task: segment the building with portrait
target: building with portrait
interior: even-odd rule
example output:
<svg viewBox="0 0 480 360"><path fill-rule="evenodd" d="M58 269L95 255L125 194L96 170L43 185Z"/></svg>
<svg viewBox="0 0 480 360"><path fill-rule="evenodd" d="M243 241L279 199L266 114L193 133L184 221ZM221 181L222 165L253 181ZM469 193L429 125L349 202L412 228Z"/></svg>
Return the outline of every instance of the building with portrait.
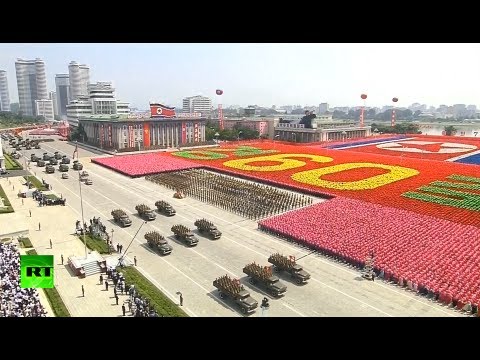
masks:
<svg viewBox="0 0 480 360"><path fill-rule="evenodd" d="M175 148L188 145L201 144L205 142L205 128L206 118L202 118L200 114L192 113L176 114L175 109L157 103L150 105L150 113L133 113L126 115L92 115L79 118L79 122L83 127L87 136L87 143L100 148L121 151L148 150L153 149Z"/></svg>

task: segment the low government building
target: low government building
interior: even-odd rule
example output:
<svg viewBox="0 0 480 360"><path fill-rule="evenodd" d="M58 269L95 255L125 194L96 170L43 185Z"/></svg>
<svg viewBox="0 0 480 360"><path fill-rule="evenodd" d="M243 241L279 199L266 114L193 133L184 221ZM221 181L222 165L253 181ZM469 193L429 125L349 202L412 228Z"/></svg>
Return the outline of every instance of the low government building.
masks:
<svg viewBox="0 0 480 360"><path fill-rule="evenodd" d="M150 113L144 114L131 114L127 116L113 115L92 115L79 118L79 122L83 127L87 136L87 143L100 148L112 150L125 151L143 150L169 148L176 148L180 146L199 144L205 143L205 128L206 118L202 118L200 114L176 114L174 108L167 107L161 104L150 104Z"/></svg>
<svg viewBox="0 0 480 360"><path fill-rule="evenodd" d="M371 126L359 126L353 123L349 124L337 123L324 123L316 122L316 128L305 128L303 124L279 123L275 126L275 139L278 140L305 143L314 142L337 141L341 141L349 139L364 138L371 135Z"/></svg>

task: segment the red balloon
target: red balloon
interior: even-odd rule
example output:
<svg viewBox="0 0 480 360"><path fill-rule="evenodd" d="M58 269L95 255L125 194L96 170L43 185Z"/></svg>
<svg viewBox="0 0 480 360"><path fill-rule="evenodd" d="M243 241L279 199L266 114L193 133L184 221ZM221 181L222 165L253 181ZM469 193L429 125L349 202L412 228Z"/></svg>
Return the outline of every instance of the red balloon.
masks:
<svg viewBox="0 0 480 360"><path fill-rule="evenodd" d="M217 89L216 92L217 95L222 95L223 94L223 90Z"/></svg>
<svg viewBox="0 0 480 360"><path fill-rule="evenodd" d="M366 98L367 100L367 95L365 94L361 94L361 99L365 100Z"/></svg>
<svg viewBox="0 0 480 360"><path fill-rule="evenodd" d="M398 98L395 97L391 100L394 102L398 102Z"/></svg>

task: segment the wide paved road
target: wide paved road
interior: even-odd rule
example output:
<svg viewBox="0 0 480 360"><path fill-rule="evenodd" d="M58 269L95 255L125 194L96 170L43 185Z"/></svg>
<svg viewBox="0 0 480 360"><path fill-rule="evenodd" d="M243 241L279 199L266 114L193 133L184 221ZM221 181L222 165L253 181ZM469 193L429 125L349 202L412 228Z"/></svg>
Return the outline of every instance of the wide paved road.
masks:
<svg viewBox="0 0 480 360"><path fill-rule="evenodd" d="M315 254L304 257L298 263L313 275L308 284L301 286L294 284L288 276L280 273L280 278L288 287L286 295L280 299L273 299L261 289L250 284L241 269L248 263L253 261L268 266L267 258L271 253L278 252L299 258L311 252L296 245L258 231L255 222L198 201L192 198L174 199L172 191L141 178L131 179L90 162L88 158L99 155L80 149L80 159L93 182L91 186L82 185L84 217L87 224L92 217L100 217L109 232L114 229L113 244L121 243L126 248L142 223L134 209L136 204L144 203L155 209L154 202L163 199L171 203L178 212L173 218L157 214L157 219L143 226L128 251L129 258L137 257L140 270L173 300L178 301L177 291L182 291L184 298L184 309L192 316L242 316L234 302L221 300L212 284L214 279L225 274L239 278L259 304L266 295L270 300L269 316L454 316L462 316L457 312L446 308L408 291L380 281L372 282L363 280L357 270ZM216 241L197 235L201 242L194 248L189 248L174 239L170 230L172 225L182 223L194 229L193 222L202 216L212 220L224 234ZM37 168L33 162L30 167L53 186L53 190L67 198L67 205L73 209L81 220L79 186L77 174L70 169L70 179L61 179L58 170L53 174L46 174L43 168ZM173 247L172 255L163 257L151 251L146 245L143 234L154 229L165 236ZM74 147L64 142L56 141L52 143L42 143L40 150L24 151L29 159L31 153L41 154L46 151L50 153L58 151L71 158ZM129 213L133 223L131 227L121 228L112 222L110 212L118 207ZM63 224L66 233L72 234L75 224ZM259 308L253 316L262 316Z"/></svg>

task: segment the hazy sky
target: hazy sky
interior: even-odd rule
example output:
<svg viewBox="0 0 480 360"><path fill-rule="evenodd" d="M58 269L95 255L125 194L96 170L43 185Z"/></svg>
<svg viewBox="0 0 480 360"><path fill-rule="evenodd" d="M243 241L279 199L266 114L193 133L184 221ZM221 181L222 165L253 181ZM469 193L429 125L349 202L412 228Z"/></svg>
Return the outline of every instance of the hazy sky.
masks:
<svg viewBox="0 0 480 360"><path fill-rule="evenodd" d="M183 97L201 94L212 98L214 105L218 103L215 90L219 88L225 90L221 100L224 106L257 104L261 106L284 105L317 105L322 102L328 102L332 106L361 106L360 93L368 93L367 106L377 106L390 105L392 97L399 97L398 106L408 106L415 102L433 105L462 103L480 105L477 94L480 83L480 44L186 44L0 44L0 69L7 71L11 102L18 101L14 62L17 58L32 59L39 57L45 61L49 91L54 89L54 78L56 73L68 73L68 63L73 60L89 65L91 81L112 81L116 89L117 98L142 109L147 109L149 101L157 101L174 106L179 106Z"/></svg>

